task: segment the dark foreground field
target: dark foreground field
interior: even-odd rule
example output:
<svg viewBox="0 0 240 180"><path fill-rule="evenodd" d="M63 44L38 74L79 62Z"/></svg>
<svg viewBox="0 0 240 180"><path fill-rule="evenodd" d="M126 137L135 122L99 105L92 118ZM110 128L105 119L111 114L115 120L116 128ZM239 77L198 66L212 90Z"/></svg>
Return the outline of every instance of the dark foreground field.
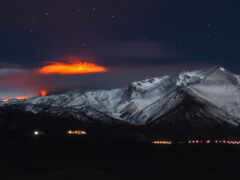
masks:
<svg viewBox="0 0 240 180"><path fill-rule="evenodd" d="M216 178L228 178L232 179L236 177L240 177L239 173L240 147L228 145L155 145L144 143L100 143L86 142L76 139L68 140L49 138L50 139L36 140L27 142L1 143L1 170L0 179L38 180L69 179L125 179L151 179L172 178L174 177L179 178L183 177L187 178L202 179L207 177Z"/></svg>

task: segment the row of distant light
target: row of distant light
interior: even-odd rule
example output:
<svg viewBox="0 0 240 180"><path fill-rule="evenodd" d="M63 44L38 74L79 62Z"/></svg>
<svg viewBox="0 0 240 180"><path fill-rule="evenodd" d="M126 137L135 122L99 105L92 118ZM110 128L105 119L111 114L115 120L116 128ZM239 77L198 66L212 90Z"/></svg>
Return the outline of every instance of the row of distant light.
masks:
<svg viewBox="0 0 240 180"><path fill-rule="evenodd" d="M211 142L211 140L205 140L207 141L201 140L190 140L189 139L188 144L210 144Z"/></svg>
<svg viewBox="0 0 240 180"><path fill-rule="evenodd" d="M153 141L153 144L164 144L168 145L172 144L172 141L166 141L157 140Z"/></svg>
<svg viewBox="0 0 240 180"><path fill-rule="evenodd" d="M184 143L191 144L227 144L240 145L240 141L234 140L211 140L213 141L209 140L190 140L186 142L182 142L179 144L186 144ZM172 141L160 140L155 140L151 143L155 144L159 144L170 145L174 143ZM178 145L178 142L177 143Z"/></svg>
<svg viewBox="0 0 240 180"><path fill-rule="evenodd" d="M69 135L86 135L87 134L86 131L80 130L70 130L66 133Z"/></svg>
<svg viewBox="0 0 240 180"><path fill-rule="evenodd" d="M208 144L212 143L213 144L236 144L236 145L240 144L240 141L232 140L213 140L215 141L207 140L206 141L200 140L190 140L189 139L188 144L204 144L202 143Z"/></svg>

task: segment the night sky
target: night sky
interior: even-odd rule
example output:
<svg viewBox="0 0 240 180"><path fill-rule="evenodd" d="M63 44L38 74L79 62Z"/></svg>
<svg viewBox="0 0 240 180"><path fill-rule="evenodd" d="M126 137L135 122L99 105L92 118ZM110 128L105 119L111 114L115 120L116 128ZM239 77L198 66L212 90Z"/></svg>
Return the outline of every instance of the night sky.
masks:
<svg viewBox="0 0 240 180"><path fill-rule="evenodd" d="M240 60L239 46L240 38L240 10L238 1L225 0L221 1L217 0L205 1L167 0L95 0L45 0L33 1L19 0L13 1L9 0L1 4L0 9L0 84L0 96L20 95L37 91L41 89L58 90L80 88L112 88L125 86L132 81L139 80L153 76L159 76L165 74L174 74L180 71L208 67L218 64L239 74ZM41 67L50 61L63 61L69 57L75 57L83 59L88 62L92 62L110 69L107 73L80 75L38 75L32 71Z"/></svg>

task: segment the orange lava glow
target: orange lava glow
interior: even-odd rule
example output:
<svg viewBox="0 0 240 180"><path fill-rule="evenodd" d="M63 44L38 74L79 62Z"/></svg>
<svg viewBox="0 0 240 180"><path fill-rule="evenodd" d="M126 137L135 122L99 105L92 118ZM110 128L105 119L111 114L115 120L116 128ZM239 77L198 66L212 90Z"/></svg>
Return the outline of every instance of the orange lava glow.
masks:
<svg viewBox="0 0 240 180"><path fill-rule="evenodd" d="M21 96L17 97L11 98L5 98L1 100L4 102L9 102L11 100L25 100L30 98L30 96Z"/></svg>
<svg viewBox="0 0 240 180"><path fill-rule="evenodd" d="M31 97L29 96L21 96L14 98L18 100L23 100L28 99Z"/></svg>
<svg viewBox="0 0 240 180"><path fill-rule="evenodd" d="M41 97L42 96L46 96L47 95L47 91L43 90L41 91L40 92Z"/></svg>
<svg viewBox="0 0 240 180"><path fill-rule="evenodd" d="M31 96L23 96L13 97L9 97L1 99L0 100L0 101L4 102L8 102L12 100L26 100L32 97L35 97L33 95ZM43 91L40 91L39 95L40 93L40 96L45 96L49 93L45 90L41 90Z"/></svg>
<svg viewBox="0 0 240 180"><path fill-rule="evenodd" d="M107 68L93 63L86 62L82 62L78 60L77 61L75 60L76 61L62 62L50 62L50 64L40 68L38 72L42 74L60 74L65 75L82 74L101 73L106 72L107 70Z"/></svg>
<svg viewBox="0 0 240 180"><path fill-rule="evenodd" d="M11 98L6 98L2 99L3 102L7 102L11 100Z"/></svg>

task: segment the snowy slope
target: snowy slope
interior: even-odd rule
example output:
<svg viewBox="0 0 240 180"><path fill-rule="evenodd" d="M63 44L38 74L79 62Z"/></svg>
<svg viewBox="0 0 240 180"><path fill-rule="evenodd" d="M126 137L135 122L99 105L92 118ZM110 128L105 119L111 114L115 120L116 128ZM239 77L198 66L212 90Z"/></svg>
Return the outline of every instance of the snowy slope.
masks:
<svg viewBox="0 0 240 180"><path fill-rule="evenodd" d="M64 109L66 111L71 111L75 119L82 120L86 117L85 116L99 121L103 121L107 118L124 121L136 125L143 125L150 122L159 121L167 119L161 118L175 109L187 98L184 97L192 97L193 101L203 104L205 114L224 122L237 126L240 124L240 94L240 76L234 74L221 67L216 66L209 69L181 73L177 76L171 77L169 76L157 77L131 83L127 88L108 90L101 90L85 92L71 92L58 95L52 95L44 97L36 97L23 101L11 101L7 103L1 103L0 106L13 105L19 104L23 106L24 110L36 114L43 112L60 115Z"/></svg>
<svg viewBox="0 0 240 180"><path fill-rule="evenodd" d="M40 97L32 98L23 102L25 106L25 111L30 111L34 113L38 113L44 110L48 106L49 108L53 107L70 108L79 109L77 110L86 112L88 116L92 116L95 112L91 112L91 110L98 111L103 113L112 118L126 121L140 124L144 124L145 118L138 122L138 119L134 120L133 117L140 113L148 106L152 104L167 95L168 91L176 87L172 80L168 75L160 78L145 79L147 80L131 83L127 88L121 89L105 90L101 90L93 91L82 93L69 93L58 95L53 95L44 97Z"/></svg>
<svg viewBox="0 0 240 180"><path fill-rule="evenodd" d="M186 90L187 92L196 98L197 97L201 98L202 102L203 100L205 104L212 104L223 112L227 113L228 115L234 117L231 119L240 119L240 85L237 77L223 68L220 67L210 74L203 79L200 83L187 87ZM233 124L238 125L240 121L235 122L230 119L223 119ZM214 110L209 110L210 112L214 112Z"/></svg>

